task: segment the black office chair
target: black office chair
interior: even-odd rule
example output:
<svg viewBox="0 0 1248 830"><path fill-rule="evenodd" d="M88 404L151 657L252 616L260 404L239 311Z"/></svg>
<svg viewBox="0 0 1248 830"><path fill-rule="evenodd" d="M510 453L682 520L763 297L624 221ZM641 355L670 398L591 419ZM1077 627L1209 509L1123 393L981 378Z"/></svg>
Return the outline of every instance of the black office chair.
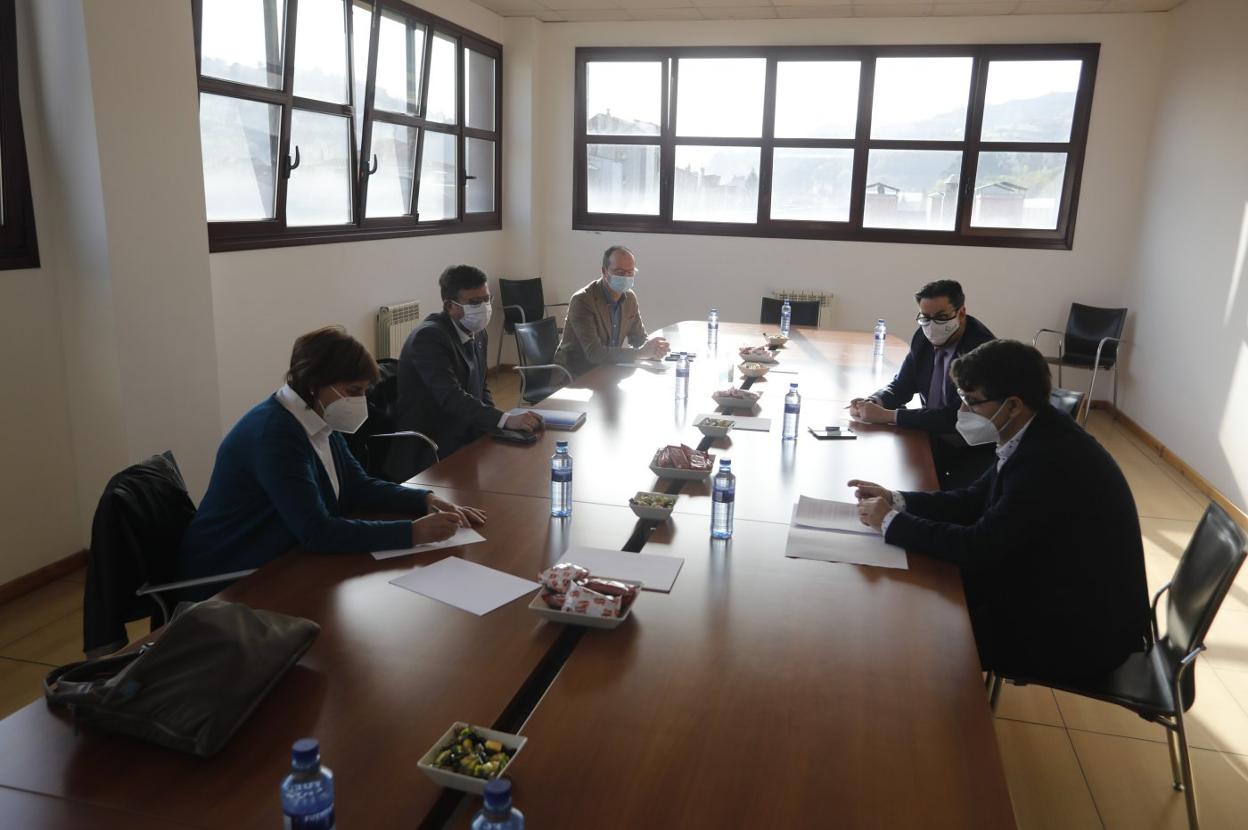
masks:
<svg viewBox="0 0 1248 830"><path fill-rule="evenodd" d="M83 649L89 658L111 653L129 644L125 623L149 616L153 630L170 618L170 607L186 589L236 580L254 571L244 570L174 583L175 559L182 537L196 511L172 452L165 452L123 469L108 481L93 518L84 597Z"/></svg>
<svg viewBox="0 0 1248 830"><path fill-rule="evenodd" d="M1034 683L1120 705L1166 729L1175 790L1185 790L1189 825L1194 830L1198 827L1197 808L1183 714L1195 701L1195 673L1192 665L1205 648L1204 639L1223 600L1245 559L1248 538L1219 505L1210 503L1170 581L1155 594L1152 600L1154 641L1147 652L1132 654L1125 663L1108 676L1077 685L1034 678L1006 678L990 672L991 702L995 709L1004 678L1017 685ZM1157 608L1162 595L1168 591L1165 637L1159 635Z"/></svg>
<svg viewBox="0 0 1248 830"><path fill-rule="evenodd" d="M1064 412L1077 420L1079 411L1085 396L1083 392L1060 388L1052 388L1049 402L1057 409Z"/></svg>
<svg viewBox="0 0 1248 830"><path fill-rule="evenodd" d="M546 316L546 308L568 307L568 303L545 304L542 281L540 277L521 280L499 279L499 293L504 314L503 329L506 334L516 335L515 324L520 323L535 322ZM503 337L500 337L495 365L500 363ZM556 324L557 332L561 333L562 327ZM519 353L519 343L516 349Z"/></svg>
<svg viewBox="0 0 1248 830"><path fill-rule="evenodd" d="M399 483L405 481L422 470L418 452L405 450L395 451L395 442L418 440L432 448L432 462L423 466L430 466L438 460L438 445L423 433L412 431L397 431L398 381L398 360L391 358L377 359L380 376L366 391L368 418L356 432L344 436L352 453L370 475Z"/></svg>
<svg viewBox="0 0 1248 830"><path fill-rule="evenodd" d="M1047 361L1058 366L1058 385L1062 386L1062 367L1067 366L1093 369L1087 395L1088 406L1081 422L1086 422L1087 413L1094 398L1093 394L1098 369L1112 370L1114 375L1113 402L1116 412L1118 379L1118 372L1116 366L1118 349L1128 309L1124 308L1102 308L1072 303L1064 333L1051 329L1040 329L1033 338L1032 345L1035 346L1041 334L1047 333L1058 336L1058 353L1056 357L1046 357Z"/></svg>
<svg viewBox="0 0 1248 830"><path fill-rule="evenodd" d="M820 305L819 301L806 301L790 300L791 324L798 326L809 326L814 327L818 325L819 309ZM779 325L784 300L771 297L763 297L761 302L760 315L760 323L766 325Z"/></svg>
<svg viewBox="0 0 1248 830"><path fill-rule="evenodd" d="M525 403L532 404L539 402L573 379L569 371L564 367L554 362L554 356L559 344L559 335L554 317L547 317L530 323L521 322L514 325L520 364L513 368L520 373L521 385L520 397Z"/></svg>

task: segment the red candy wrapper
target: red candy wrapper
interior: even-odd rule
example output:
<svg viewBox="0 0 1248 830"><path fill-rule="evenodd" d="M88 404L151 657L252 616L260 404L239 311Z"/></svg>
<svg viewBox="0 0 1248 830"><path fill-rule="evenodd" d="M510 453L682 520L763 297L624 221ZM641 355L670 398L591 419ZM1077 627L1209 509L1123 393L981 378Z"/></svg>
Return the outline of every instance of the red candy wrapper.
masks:
<svg viewBox="0 0 1248 830"><path fill-rule="evenodd" d="M621 614L621 598L602 594L588 588L578 585L569 589L561 611L575 613L593 617L610 618L618 618Z"/></svg>
<svg viewBox="0 0 1248 830"><path fill-rule="evenodd" d="M561 610L566 598L566 594L550 592L543 590L542 595L542 599L549 607L555 610Z"/></svg>
<svg viewBox="0 0 1248 830"><path fill-rule="evenodd" d="M589 577L590 573L586 568L570 563L566 563L553 566L539 573L539 580L543 586L557 593L566 593L573 584Z"/></svg>

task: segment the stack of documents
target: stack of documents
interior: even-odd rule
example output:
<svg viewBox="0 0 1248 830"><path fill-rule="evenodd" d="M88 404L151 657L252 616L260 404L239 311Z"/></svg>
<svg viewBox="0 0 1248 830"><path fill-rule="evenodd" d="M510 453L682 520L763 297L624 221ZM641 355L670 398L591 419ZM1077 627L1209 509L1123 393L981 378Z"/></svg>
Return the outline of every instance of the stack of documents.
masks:
<svg viewBox="0 0 1248 830"><path fill-rule="evenodd" d="M801 558L898 569L909 569L904 550L888 545L875 530L862 524L858 517L856 504L801 496L795 506L785 554L788 558Z"/></svg>
<svg viewBox="0 0 1248 830"><path fill-rule="evenodd" d="M586 410L563 410L524 408L516 408L509 411L507 415L514 415L529 412L539 415L545 423L546 428L553 430L576 430L586 419Z"/></svg>

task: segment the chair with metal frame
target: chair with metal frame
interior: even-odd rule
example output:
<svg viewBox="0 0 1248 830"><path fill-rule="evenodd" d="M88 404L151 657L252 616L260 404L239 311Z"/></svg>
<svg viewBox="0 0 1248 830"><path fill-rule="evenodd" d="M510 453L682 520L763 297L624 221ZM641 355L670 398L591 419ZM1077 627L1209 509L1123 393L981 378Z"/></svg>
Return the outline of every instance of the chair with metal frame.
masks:
<svg viewBox="0 0 1248 830"><path fill-rule="evenodd" d="M809 326L814 327L818 325L820 303L816 300L790 300L791 324L798 326ZM772 297L762 297L760 309L760 324L769 325L779 325L784 300Z"/></svg>
<svg viewBox="0 0 1248 830"><path fill-rule="evenodd" d="M1051 391L1050 402L1053 407L1069 415L1074 419L1078 419L1079 410L1083 403L1085 396L1083 392L1055 387Z"/></svg>
<svg viewBox="0 0 1248 830"><path fill-rule="evenodd" d="M1143 718L1166 728L1174 789L1185 792L1189 827L1198 830L1198 816L1184 715L1195 701L1195 660L1205 648L1204 639L1248 552L1248 537L1219 505L1210 503L1169 582L1158 590L1152 600L1152 641L1146 651L1132 654L1122 665L1107 676L1086 681L1058 682L1037 678L1009 677L990 671L986 680L991 690L990 701L995 711L1003 680L1008 679L1015 685L1041 685L1123 706ZM1168 593L1165 636L1160 634L1156 612L1162 595Z"/></svg>
<svg viewBox="0 0 1248 830"><path fill-rule="evenodd" d="M573 377L566 368L554 362L554 356L559 344L559 335L554 317L547 317L533 322L516 324L515 331L520 365L513 368L520 373L521 387L520 396L523 401L531 405L542 400L567 383L572 382Z"/></svg>
<svg viewBox="0 0 1248 830"><path fill-rule="evenodd" d="M1113 371L1113 402L1116 412L1118 379L1117 358L1128 308L1104 308L1072 303L1065 331L1043 328L1037 331L1031 343L1035 347L1042 333L1058 336L1058 353L1056 357L1046 356L1046 361L1058 366L1058 385L1062 386L1062 370L1064 366L1091 369L1092 373L1086 397L1087 403L1081 423L1085 423L1091 404L1098 370Z"/></svg>
<svg viewBox="0 0 1248 830"><path fill-rule="evenodd" d="M391 458L394 441L420 440L432 449L435 464L438 459L439 447L432 439L420 432L396 430L398 395L398 360L391 358L377 359L380 374L379 379L368 387L366 394L368 418L355 433L343 435L351 452L370 475L400 483L422 471L414 468L414 454L408 454L406 458Z"/></svg>
<svg viewBox="0 0 1248 830"><path fill-rule="evenodd" d="M569 303L545 303L543 285L540 277L521 280L499 279L499 291L502 309L504 314L503 333L515 336L515 324L535 322L546 316L546 308L568 307ZM501 360L501 352L504 338L500 336L495 364L497 366ZM556 324L557 332L561 334L562 328Z"/></svg>

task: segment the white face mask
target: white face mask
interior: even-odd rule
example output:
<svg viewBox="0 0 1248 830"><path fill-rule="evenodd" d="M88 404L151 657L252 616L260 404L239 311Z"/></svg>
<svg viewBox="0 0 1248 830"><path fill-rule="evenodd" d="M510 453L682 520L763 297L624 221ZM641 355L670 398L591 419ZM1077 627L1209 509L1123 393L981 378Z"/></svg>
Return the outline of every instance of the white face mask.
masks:
<svg viewBox="0 0 1248 830"><path fill-rule="evenodd" d="M608 275L608 282L611 289L618 294L624 294L633 288L636 277L627 276Z"/></svg>
<svg viewBox="0 0 1248 830"><path fill-rule="evenodd" d="M351 397L343 396L335 387L329 387L339 398L324 408L323 419L332 429L342 433L350 434L355 433L366 420L368 416L366 396L355 396Z"/></svg>
<svg viewBox="0 0 1248 830"><path fill-rule="evenodd" d="M468 331L474 334L486 329L492 317L492 304L487 302L477 305L466 305L453 301L463 310L463 317L459 322Z"/></svg>
<svg viewBox="0 0 1248 830"><path fill-rule="evenodd" d="M921 325L923 333L932 344L938 347L943 345L959 330L959 319L956 317L944 323L933 321Z"/></svg>
<svg viewBox="0 0 1248 830"><path fill-rule="evenodd" d="M960 409L957 414L956 430L970 446L998 443L1000 439L999 429L994 425L993 421L1003 408L1005 404L1003 401L991 418L986 417L967 409ZM1002 425L1009 423L1013 416Z"/></svg>

